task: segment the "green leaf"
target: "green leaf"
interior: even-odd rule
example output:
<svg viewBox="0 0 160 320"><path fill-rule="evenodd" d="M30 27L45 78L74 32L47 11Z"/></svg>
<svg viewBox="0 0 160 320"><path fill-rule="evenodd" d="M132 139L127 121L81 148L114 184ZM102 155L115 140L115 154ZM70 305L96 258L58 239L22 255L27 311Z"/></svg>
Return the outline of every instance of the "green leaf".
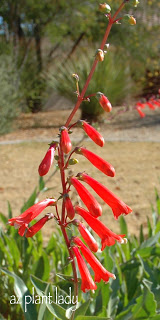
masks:
<svg viewBox="0 0 160 320"><path fill-rule="evenodd" d="M144 236L143 229L143 225L141 225L140 228L140 233L139 237L140 243L144 242Z"/></svg>
<svg viewBox="0 0 160 320"><path fill-rule="evenodd" d="M160 216L160 199L157 189L155 189L156 197L157 211Z"/></svg>
<svg viewBox="0 0 160 320"><path fill-rule="evenodd" d="M50 270L49 258L48 257L45 251L43 249L42 254L41 256L40 256L33 269L32 272L37 275L37 277L45 281L46 280L49 278Z"/></svg>
<svg viewBox="0 0 160 320"><path fill-rule="evenodd" d="M143 292L143 294L139 297L136 300L136 305L133 306L131 312L132 310L132 315L133 319L137 319L138 320L143 319L147 319L152 316L156 315L156 302L154 298L154 294L151 291L148 286L144 285Z"/></svg>
<svg viewBox="0 0 160 320"><path fill-rule="evenodd" d="M21 213L22 213L28 209L30 207L34 205L37 197L37 194L36 187L33 192L29 198L22 207L21 209Z"/></svg>
<svg viewBox="0 0 160 320"><path fill-rule="evenodd" d="M148 258L155 255L158 256L160 256L160 247L146 247L141 249L140 249L136 251L135 255L138 256L136 255L140 255L140 257L146 259L144 258Z"/></svg>
<svg viewBox="0 0 160 320"><path fill-rule="evenodd" d="M8 221L9 220L5 217L7 216L2 215L4 214L0 212L0 219L3 223L4 224L6 225Z"/></svg>
<svg viewBox="0 0 160 320"><path fill-rule="evenodd" d="M66 320L67 320L66 315L66 310L59 305L58 303L53 301L54 300L48 301L50 299L47 299L47 301L45 300L46 305L48 309L51 313L54 316L59 319ZM51 292L51 298L52 296L53 298L53 294L52 291L53 293L52 287L53 286L49 285L48 286L46 289L45 293L48 297Z"/></svg>
<svg viewBox="0 0 160 320"><path fill-rule="evenodd" d="M88 308L90 303L90 300L87 301L81 305L77 310L76 308L75 315L75 320L78 316L82 315L81 316L86 314Z"/></svg>
<svg viewBox="0 0 160 320"><path fill-rule="evenodd" d="M126 222L123 216L120 216L119 220L120 226L120 230L121 234L126 234L124 235L128 236L128 230Z"/></svg>
<svg viewBox="0 0 160 320"><path fill-rule="evenodd" d="M45 304L41 304L39 309L38 318L37 320L53 320L56 318L53 318L53 316L48 309Z"/></svg>
<svg viewBox="0 0 160 320"><path fill-rule="evenodd" d="M20 253L15 240L13 238L9 237L6 235L4 235L4 239L7 245L11 255L14 260L14 263L17 268L18 268L20 260Z"/></svg>
<svg viewBox="0 0 160 320"><path fill-rule="evenodd" d="M75 319L78 320L113 320L110 318L102 317L90 316L79 316Z"/></svg>
<svg viewBox="0 0 160 320"><path fill-rule="evenodd" d="M140 246L140 249L153 246L154 245L157 243L160 237L160 232L156 233L156 235L151 237L143 242Z"/></svg>
<svg viewBox="0 0 160 320"><path fill-rule="evenodd" d="M6 320L3 316L3 315L0 314L0 320Z"/></svg>
<svg viewBox="0 0 160 320"><path fill-rule="evenodd" d="M8 207L8 219L11 219L12 217L12 211L11 206L9 201L7 201Z"/></svg>
<svg viewBox="0 0 160 320"><path fill-rule="evenodd" d="M152 237L152 228L150 220L148 216L147 215L147 219L148 231L148 237Z"/></svg>
<svg viewBox="0 0 160 320"><path fill-rule="evenodd" d="M32 297L28 289L23 280L14 273L6 269L0 268L1 271L14 279L14 290L17 297L18 299L19 297L19 302L24 313L24 316L26 320L30 320L37 319L37 313L35 307L33 303L29 303L27 302L32 301ZM29 299L29 300L26 299L30 298Z"/></svg>

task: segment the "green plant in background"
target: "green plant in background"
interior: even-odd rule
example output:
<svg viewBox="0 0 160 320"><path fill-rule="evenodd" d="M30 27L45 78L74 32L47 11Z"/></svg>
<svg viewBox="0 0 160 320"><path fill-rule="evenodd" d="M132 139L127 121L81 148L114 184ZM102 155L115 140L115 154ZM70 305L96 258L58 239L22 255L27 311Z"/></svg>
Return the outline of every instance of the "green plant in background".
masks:
<svg viewBox="0 0 160 320"><path fill-rule="evenodd" d="M125 59L120 61L120 57L117 54L115 50L111 48L107 53L105 58L103 62L99 64L93 76L89 89L87 92L88 96L90 92L97 92L97 88L99 88L99 91L105 93L112 104L114 106L118 105L119 106L125 102L129 103L132 95L136 91L133 80L131 78L130 67ZM55 73L49 75L49 83L52 88L56 89L59 93L72 101L75 101L76 94L74 94L75 90L75 82L72 77L72 74L76 72L79 76L80 89L82 87L89 72L91 63L95 54L95 50L90 48L89 52L81 49L81 52L69 61L62 66L59 66ZM98 100L93 96L90 103L86 101L82 103L81 107L82 113L81 118L96 121L99 117L104 111L100 106Z"/></svg>
<svg viewBox="0 0 160 320"><path fill-rule="evenodd" d="M139 237L129 236L127 226L123 217L120 218L120 232L126 234L128 238L128 243L124 245L117 244L113 247L107 248L101 254L97 254L98 258L104 266L116 274L117 280L111 280L110 284L99 283L96 293L86 296L81 292L78 299L79 303L79 308L77 309L75 319L80 320L99 319L122 320L158 320L160 316L160 276L159 272L160 258L160 198L156 189L156 207L152 206L152 216L147 218L148 233L144 235L143 225L141 225ZM64 320L69 318L69 311L65 311L70 305L52 303L52 305L45 303L28 303L33 298L32 294L42 297L50 292L56 300L56 292L64 297L68 296L69 288L73 289L72 284L72 275L70 263L67 262L67 251L63 241L62 234L57 230L52 235L47 244L44 246L41 231L32 238L21 238L14 229L6 227L7 218L1 213L0 218L5 227L0 229L0 265L1 275L0 279L1 301L0 315L2 319L12 320L14 318L17 320L22 320L22 310L24 319L41 319L45 320L52 319L60 319ZM35 190L25 205L26 208L35 203L37 195ZM41 177L39 184L39 188L43 193L46 189L45 183ZM12 213L10 205L8 207L8 217L12 218ZM14 303L19 297L21 297L19 304ZM29 298L25 304L25 296ZM54 285L50 284L54 281Z"/></svg>
<svg viewBox="0 0 160 320"><path fill-rule="evenodd" d="M18 105L17 107L19 97L17 95L16 90L16 86L17 76L10 56L0 55L0 84L1 82L0 89L0 134L3 134L10 131L11 129L13 119L15 119L18 114L19 110Z"/></svg>

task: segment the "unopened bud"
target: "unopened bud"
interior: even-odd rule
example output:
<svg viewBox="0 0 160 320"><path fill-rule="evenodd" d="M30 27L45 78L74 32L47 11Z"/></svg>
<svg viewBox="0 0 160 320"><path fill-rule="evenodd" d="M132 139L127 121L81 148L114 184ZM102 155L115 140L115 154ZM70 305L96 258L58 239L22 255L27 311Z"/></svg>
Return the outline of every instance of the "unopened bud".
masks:
<svg viewBox="0 0 160 320"><path fill-rule="evenodd" d="M99 10L102 12L106 13L110 13L111 12L111 8L108 4L104 3L103 4L99 4Z"/></svg>
<svg viewBox="0 0 160 320"><path fill-rule="evenodd" d="M104 45L104 49L106 49L106 51L109 47L109 43L108 43Z"/></svg>
<svg viewBox="0 0 160 320"><path fill-rule="evenodd" d="M139 2L138 0L134 0L134 4L133 2L134 7L138 7L136 6L140 3Z"/></svg>
<svg viewBox="0 0 160 320"><path fill-rule="evenodd" d="M135 25L136 24L136 20L132 15L126 14L123 16L123 21L126 23L131 25Z"/></svg>
<svg viewBox="0 0 160 320"><path fill-rule="evenodd" d="M57 155L54 156L55 160L59 161L57 160L59 160L59 156Z"/></svg>
<svg viewBox="0 0 160 320"><path fill-rule="evenodd" d="M79 81L79 77L78 74L74 74L73 72L72 77L76 79L77 83Z"/></svg>
<svg viewBox="0 0 160 320"><path fill-rule="evenodd" d="M74 165L80 162L75 158L73 158L69 160L69 165Z"/></svg>
<svg viewBox="0 0 160 320"><path fill-rule="evenodd" d="M103 50L99 49L96 51L96 60L101 61L105 60L104 59L104 54Z"/></svg>

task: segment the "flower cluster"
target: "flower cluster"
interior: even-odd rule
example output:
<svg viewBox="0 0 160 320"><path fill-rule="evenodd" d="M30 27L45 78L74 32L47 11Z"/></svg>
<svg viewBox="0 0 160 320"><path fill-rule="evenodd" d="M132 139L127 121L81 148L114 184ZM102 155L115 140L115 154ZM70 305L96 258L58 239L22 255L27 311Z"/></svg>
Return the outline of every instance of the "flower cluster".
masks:
<svg viewBox="0 0 160 320"><path fill-rule="evenodd" d="M154 110L158 107L160 107L160 96L159 94L156 98L155 96L152 97L148 100L144 102L140 102L140 101L137 102L135 107L139 114L141 118L145 117L145 113L141 110L148 106L150 109Z"/></svg>
<svg viewBox="0 0 160 320"><path fill-rule="evenodd" d="M101 183L91 177L86 173L79 173L75 176L68 176L64 182L62 197L64 209L64 215L60 220L59 216L53 215L53 213L47 214L36 223L29 228L29 223L35 219L47 206L55 206L58 212L57 203L58 200L52 199L48 199L41 201L34 205L19 216L9 220L9 224L19 229L19 233L21 236L32 237L39 231L48 220L54 217L58 220L59 225L67 228L67 225L72 223L77 226L81 236L88 246L88 249L78 237L74 237L70 240L70 244L73 255L76 257L82 279L82 284L81 289L85 292L89 289L96 290L96 282L99 282L102 278L106 283L110 277L114 279L114 275L105 269L97 259L92 252L97 252L98 248L97 242L87 228L78 220L74 218L76 214L83 218L92 229L101 239L102 244L101 251L107 246L115 245L115 241L122 243L126 243L125 235L117 235L108 228L98 219L102 214L102 210L101 206L95 198L82 183L83 182L89 185L112 210L116 220L121 214L127 214L131 212L131 208L122 201ZM72 151L72 146L69 134L69 129L63 126L60 130L60 142L52 142L38 169L40 175L43 176L47 174L53 162L55 151L58 150L58 155L54 157L58 160L58 165L61 170L68 167L73 153L74 153L84 156L90 163L107 176L114 177L115 173L115 170L111 164L86 148L82 147L75 147ZM84 120L80 120L73 126L80 126L97 145L103 148L104 140L98 131ZM74 187L77 193L88 210L79 206L74 206L69 195L72 186ZM82 254L95 273L95 282L93 280L82 256ZM62 153L69 154L65 164L62 156ZM67 219L71 220L68 223Z"/></svg>
<svg viewBox="0 0 160 320"><path fill-rule="evenodd" d="M94 254L98 251L98 244L86 226L79 220L74 218L76 214L85 221L88 225L101 239L101 251L107 246L113 246L116 241L122 243L126 243L125 235L118 235L105 226L99 219L102 214L102 208L99 203L83 184L84 183L90 186L97 194L112 210L115 220L122 214L128 215L133 210L121 200L106 187L86 173L80 172L75 175L67 175L67 170L70 165L76 164L78 160L72 157L73 154L78 154L83 156L96 168L106 175L113 178L115 175L115 169L111 164L91 151L81 146L73 147L70 139L71 127L73 131L76 126L81 128L95 144L102 148L104 145L104 139L100 133L92 126L84 120L80 120L70 126L70 123L75 113L83 100L90 101L90 96L97 96L100 106L107 112L112 111L112 105L106 96L102 92L94 93L85 97L85 93L97 64L103 61L106 50L109 46L106 42L108 35L113 24L118 22L121 18L115 19L125 4L126 0L121 5L112 18L110 13L111 7L105 3L100 5L100 10L105 13L109 20L108 26L100 47L97 51L91 71L81 93L79 87L79 77L76 73L71 75L76 79L76 85L77 103L68 118L64 126L60 127L57 141L52 141L44 157L39 166L38 171L40 176L44 176L48 173L52 166L54 161L57 161L57 167L59 167L62 189L60 197L56 200L54 198L46 199L35 204L20 215L9 220L9 224L19 230L18 232L20 236L32 237L43 227L46 222L54 217L62 231L69 253L69 258L72 265L75 286L77 286L77 276L75 264L75 258L76 258L81 276L82 282L81 287L82 291L95 290L97 287L95 283L101 281L108 282L109 278L115 279L115 275L106 270L98 260ZM37 222L31 226L29 225L45 208L55 206L55 214L51 213L47 213ZM82 201L86 208L81 207L73 203L70 193L72 188L74 188ZM81 240L79 237L73 235L70 237L67 233L67 228L72 225L76 225L79 232L86 245ZM95 275L94 281L86 264L85 259L91 267ZM131 24L135 24L133 17L128 15L125 19ZM59 213L59 204L62 200L61 213Z"/></svg>

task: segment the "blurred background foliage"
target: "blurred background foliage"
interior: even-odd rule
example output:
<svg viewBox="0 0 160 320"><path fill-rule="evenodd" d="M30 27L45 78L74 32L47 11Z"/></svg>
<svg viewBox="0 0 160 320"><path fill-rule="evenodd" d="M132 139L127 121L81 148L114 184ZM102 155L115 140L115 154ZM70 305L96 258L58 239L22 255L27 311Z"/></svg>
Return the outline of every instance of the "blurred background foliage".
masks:
<svg viewBox="0 0 160 320"><path fill-rule="evenodd" d="M87 74L94 57L94 50L101 42L107 23L107 18L98 9L98 1L94 0L77 2L72 0L67 1L61 0L57 1L53 0L40 1L28 0L24 1L20 0L2 0L0 7L0 65L3 70L4 61L10 60L10 64L5 66L5 73L9 75L11 88L7 88L7 85L0 89L0 97L6 96L6 104L1 103L0 110L3 118L2 122L11 121L10 113L16 115L15 110L26 112L37 112L43 110L49 95L57 90L62 95L71 97L75 89L70 87L69 77L71 77L69 66L73 64L75 73L80 72L81 76L81 88L84 83L84 78ZM140 97L147 97L158 92L160 77L160 68L159 64L160 48L159 42L160 26L158 11L160 7L159 0L143 0L135 9L133 5L135 0L131 0L122 12L133 14L137 20L137 26L129 26L122 21L121 25L114 25L109 37L110 51L102 65L99 64L97 74L92 82L90 90L103 91L107 93L113 105L121 104L130 98L129 102ZM57 65L61 65L62 75L68 70L66 83L60 83L48 81L48 77L56 78L57 72ZM121 1L108 0L113 13L119 5ZM95 119L99 116L100 111L96 103L93 107ZM91 104L85 104L86 116L91 114ZM11 94L9 105L5 90ZM4 129L0 127L0 132L4 133ZM11 67L15 71L10 74ZM82 105L82 113L84 116L84 109ZM12 108L12 112L5 110ZM16 109L14 106L16 96ZM98 87L101 82L103 87ZM104 68L107 72L104 76ZM61 81L61 75L57 79ZM126 83L130 84L127 88Z"/></svg>

